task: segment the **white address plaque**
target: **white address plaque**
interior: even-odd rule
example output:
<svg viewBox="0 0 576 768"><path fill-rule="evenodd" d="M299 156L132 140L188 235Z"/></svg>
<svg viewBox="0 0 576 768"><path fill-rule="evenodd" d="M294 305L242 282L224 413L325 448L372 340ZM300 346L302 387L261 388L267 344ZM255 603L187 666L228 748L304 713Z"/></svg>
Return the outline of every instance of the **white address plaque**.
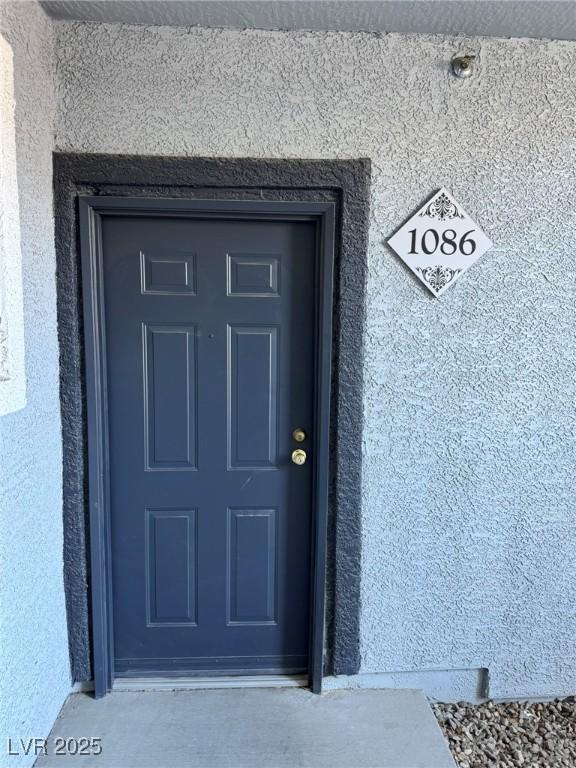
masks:
<svg viewBox="0 0 576 768"><path fill-rule="evenodd" d="M436 193L388 240L388 244L433 294L439 296L459 279L493 244L489 239L446 189L442 188Z"/></svg>

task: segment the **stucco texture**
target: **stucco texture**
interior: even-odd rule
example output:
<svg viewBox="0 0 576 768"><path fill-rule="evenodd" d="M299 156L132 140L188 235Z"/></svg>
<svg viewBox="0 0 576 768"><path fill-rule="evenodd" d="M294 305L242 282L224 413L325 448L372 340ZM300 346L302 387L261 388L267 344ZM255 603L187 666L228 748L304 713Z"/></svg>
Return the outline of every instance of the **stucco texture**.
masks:
<svg viewBox="0 0 576 768"><path fill-rule="evenodd" d="M27 389L27 404L21 411L0 417L0 648L0 765L31 765L35 758L32 749L26 757L18 741L46 737L70 689L69 664L63 584L62 540L61 446L55 287L55 263L51 184L54 105L53 80L53 37L51 24L36 3L5 4L0 7L0 31L12 48L14 69L16 144L23 282ZM20 755L7 758L7 738L11 738Z"/></svg>
<svg viewBox="0 0 576 768"><path fill-rule="evenodd" d="M25 406L24 335L21 254L20 239L20 222L17 177L14 84L12 48L0 33L0 416L19 410Z"/></svg>
<svg viewBox="0 0 576 768"><path fill-rule="evenodd" d="M58 22L58 106L56 144L61 151L170 155L331 158L370 157L373 173L368 264L364 413L357 413L357 429L363 429L363 530L361 624L363 672L487 668L491 696L544 695L575 692L576 576L574 509L576 314L573 245L576 235L576 43L342 33L232 31ZM446 186L496 244L441 300L428 295L384 244L385 240L437 187ZM475 76L461 81L450 75L449 60L457 52L477 55Z"/></svg>

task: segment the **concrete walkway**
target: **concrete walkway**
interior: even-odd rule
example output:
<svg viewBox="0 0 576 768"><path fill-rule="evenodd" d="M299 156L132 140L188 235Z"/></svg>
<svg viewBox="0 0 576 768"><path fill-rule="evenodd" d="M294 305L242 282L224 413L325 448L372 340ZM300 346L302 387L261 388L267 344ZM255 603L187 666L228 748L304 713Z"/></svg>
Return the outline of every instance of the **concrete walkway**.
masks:
<svg viewBox="0 0 576 768"><path fill-rule="evenodd" d="M427 700L421 692L410 690L340 690L318 696L299 688L115 692L97 702L86 694L75 694L68 699L53 729L48 744L48 755L39 758L35 766L90 766L100 768L454 768L454 763ZM55 737L93 737L101 737L102 755L58 757L53 754Z"/></svg>

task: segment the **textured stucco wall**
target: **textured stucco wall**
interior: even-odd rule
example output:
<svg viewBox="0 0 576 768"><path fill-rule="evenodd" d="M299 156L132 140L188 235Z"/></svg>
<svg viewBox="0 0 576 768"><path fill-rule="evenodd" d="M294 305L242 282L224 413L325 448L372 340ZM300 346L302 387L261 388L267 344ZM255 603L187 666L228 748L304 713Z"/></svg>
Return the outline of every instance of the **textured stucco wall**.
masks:
<svg viewBox="0 0 576 768"><path fill-rule="evenodd" d="M14 83L12 48L0 33L0 416L20 409L25 406L24 335L21 253L20 238L20 221L17 176Z"/></svg>
<svg viewBox="0 0 576 768"><path fill-rule="evenodd" d="M58 89L57 147L63 151L270 157L371 157L373 179L367 310L364 422L362 646L363 672L487 669L492 696L543 695L576 691L576 661L574 656L576 577L574 511L576 315L573 245L576 235L576 44L520 40L471 39L346 33L248 32L68 23L58 23ZM440 300L433 299L407 272L382 242L433 191L444 184L484 228L496 246ZM448 62L457 51L477 54L477 75L463 82L450 76Z"/></svg>
<svg viewBox="0 0 576 768"><path fill-rule="evenodd" d="M70 688L62 564L61 453L55 287L55 264L51 184L54 107L53 78L53 27L36 3L0 6L0 32L12 47L14 71L17 171L18 177L23 280L27 390L26 408L0 418L0 732L0 765L32 765L35 755L6 758L6 738L21 739L46 737Z"/></svg>

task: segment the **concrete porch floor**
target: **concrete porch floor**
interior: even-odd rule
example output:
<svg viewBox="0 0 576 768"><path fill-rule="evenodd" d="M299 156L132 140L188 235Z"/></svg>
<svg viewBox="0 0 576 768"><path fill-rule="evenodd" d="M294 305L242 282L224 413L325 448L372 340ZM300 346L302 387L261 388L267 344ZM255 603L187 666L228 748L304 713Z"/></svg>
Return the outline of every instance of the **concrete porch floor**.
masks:
<svg viewBox="0 0 576 768"><path fill-rule="evenodd" d="M39 757L35 766L92 766L102 768L328 768L455 768L447 745L424 694L414 690L338 690L318 696L300 688L269 688L263 689L196 690L115 692L98 701L85 694L73 694L65 704L49 738L48 755ZM53 754L54 738L101 736L102 754L97 756L57 756Z"/></svg>

